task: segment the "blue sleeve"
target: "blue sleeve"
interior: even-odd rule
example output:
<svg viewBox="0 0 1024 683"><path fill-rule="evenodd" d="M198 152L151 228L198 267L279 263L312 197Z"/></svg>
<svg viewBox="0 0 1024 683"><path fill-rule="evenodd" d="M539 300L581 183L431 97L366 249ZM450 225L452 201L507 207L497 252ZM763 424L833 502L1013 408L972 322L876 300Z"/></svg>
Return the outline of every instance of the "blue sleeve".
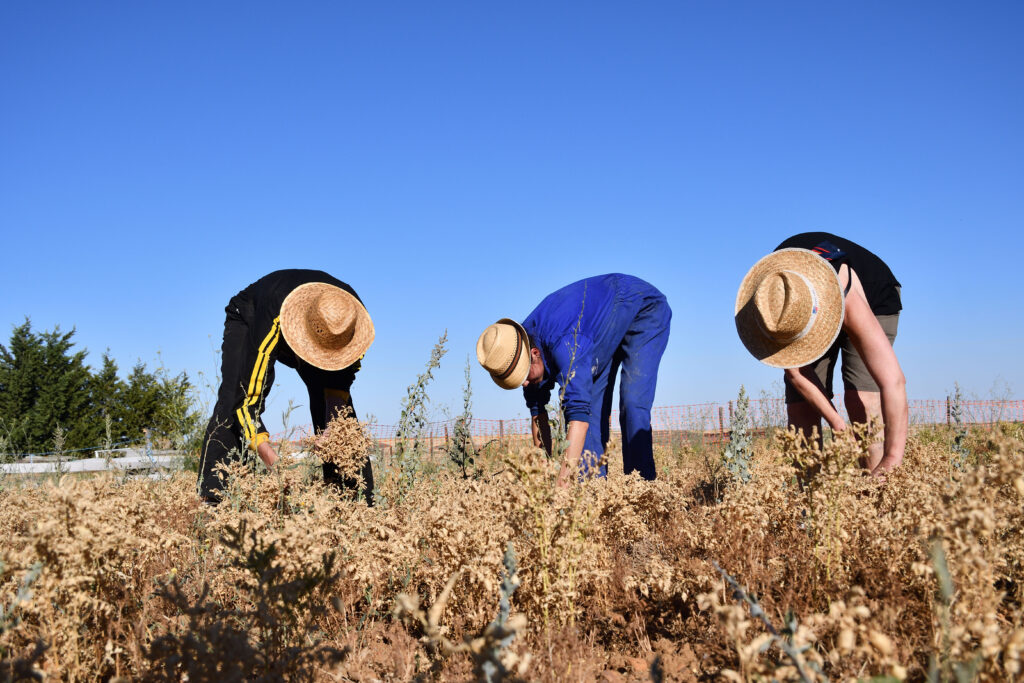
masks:
<svg viewBox="0 0 1024 683"><path fill-rule="evenodd" d="M556 366L563 369L557 379L564 391L562 405L566 421L577 421L588 422L590 417L593 386L593 377L590 366L591 351L593 344L589 338L579 334L574 341L572 336L565 337L555 345L552 352Z"/></svg>

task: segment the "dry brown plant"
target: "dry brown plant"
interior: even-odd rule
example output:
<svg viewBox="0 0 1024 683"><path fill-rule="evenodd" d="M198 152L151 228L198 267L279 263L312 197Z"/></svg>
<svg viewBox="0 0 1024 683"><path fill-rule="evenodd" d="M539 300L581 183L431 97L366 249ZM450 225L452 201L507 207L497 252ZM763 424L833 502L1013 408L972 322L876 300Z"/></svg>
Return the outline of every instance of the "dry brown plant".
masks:
<svg viewBox="0 0 1024 683"><path fill-rule="evenodd" d="M518 556L516 653L533 657L525 676L533 680L645 680L656 655L665 680L793 678L793 663L764 638L765 628L725 587L714 560L756 597L766 616L832 681L885 675L912 680L971 668L979 680L1021 680L1024 648L1024 448L1018 427L969 434L977 462L961 472L950 469L948 442L927 435L910 437L904 465L879 486L855 467L859 442L838 438L821 448L788 435L756 442L749 484L727 483L716 498L699 494L707 470L694 449L658 450L659 479L650 483L621 473L613 445L609 477L556 489L554 464L535 448L505 452L479 480L438 467L418 473L415 485L385 505L370 507L325 485L308 463L286 457L268 473L250 461L229 464L223 502L214 509L197 503L191 473L160 480L65 476L58 481L4 481L0 493L0 607L16 605L16 616L0 632L0 659L24 657L45 643L33 666L56 681L156 677L155 642L189 633L189 609L203 604L211 610L196 629L213 625L213 613L251 615L262 595L277 595L237 562L240 553L273 547L266 570L276 585L299 581L332 556L330 588L291 605L282 643L300 650L318 645L348 654L343 661L318 660L307 669L318 680L419 680L471 678L473 654L459 650L441 659L422 638L425 627L414 618L419 605L445 606L436 625L452 643L474 642L498 612L503 553L511 541ZM350 422L328 437L352 445L360 437ZM933 558L934 542L944 551L949 591ZM413 618L409 623L392 616L400 593ZM242 527L249 530L236 549L222 540ZM159 591L173 582L183 599L169 602ZM35 565L40 568L27 598L21 583ZM359 443L346 453L366 453Z"/></svg>
<svg viewBox="0 0 1024 683"><path fill-rule="evenodd" d="M307 448L324 463L334 464L343 477L357 481L362 488L362 471L367 456L374 447L374 441L369 435L364 424L355 418L351 408L346 406L337 410L324 431L310 438L307 443Z"/></svg>
<svg viewBox="0 0 1024 683"><path fill-rule="evenodd" d="M512 485L506 489L507 496L503 503L517 536L526 539L522 553L523 579L534 584L535 590L528 593L533 601L526 604L538 609L545 632L553 625L573 625L576 619L580 592L601 572L596 547L591 538L595 511L593 496L586 490L593 482L589 481L565 488L555 486L558 464L538 448L524 448L509 455L506 461Z"/></svg>

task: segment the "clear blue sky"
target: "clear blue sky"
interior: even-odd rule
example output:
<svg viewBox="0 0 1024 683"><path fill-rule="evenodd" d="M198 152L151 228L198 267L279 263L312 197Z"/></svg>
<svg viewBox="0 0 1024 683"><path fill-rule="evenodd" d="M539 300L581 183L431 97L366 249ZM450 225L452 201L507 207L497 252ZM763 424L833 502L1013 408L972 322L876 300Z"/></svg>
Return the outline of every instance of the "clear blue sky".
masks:
<svg viewBox="0 0 1024 683"><path fill-rule="evenodd" d="M676 314L655 403L665 405L731 399L742 382L755 395L781 377L748 356L734 332L732 306L739 281L751 264L791 233L821 228L854 239L884 257L902 282L905 310L896 346L912 399L944 396L956 381L977 396L1024 393L1020 260L1024 238L1024 4L1017 2L757 2L573 3L385 2L49 3L13 0L0 4L0 341L28 315L36 329L72 328L94 365L107 347L126 372L136 359L210 377L217 367L224 306L232 294L267 272L284 267L321 268L354 285L373 315L378 335L353 390L359 412L390 424L437 336L447 328L451 347L431 391L435 418L460 404L464 365L482 328L502 316L522 318L549 292L584 276L619 270L641 276L665 292ZM493 418L525 415L520 394L495 388L473 359L475 415ZM272 429L289 396L305 402L300 381L283 366L266 415Z"/></svg>

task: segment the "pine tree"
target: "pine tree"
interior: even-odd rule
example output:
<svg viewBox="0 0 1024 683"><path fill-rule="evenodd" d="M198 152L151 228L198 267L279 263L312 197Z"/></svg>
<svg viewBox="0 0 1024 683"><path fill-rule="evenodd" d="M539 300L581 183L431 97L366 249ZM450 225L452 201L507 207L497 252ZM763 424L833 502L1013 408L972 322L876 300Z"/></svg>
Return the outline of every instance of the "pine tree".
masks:
<svg viewBox="0 0 1024 683"><path fill-rule="evenodd" d="M125 385L118 375L118 366L110 356L108 350L103 354L101 368L91 376L89 392L90 399L88 424L82 426L87 436L88 445L101 445L109 448L129 435L124 432L122 424L124 420L125 412L122 401L125 390Z"/></svg>
<svg viewBox="0 0 1024 683"><path fill-rule="evenodd" d="M197 413L191 384L185 372L173 376L163 367L150 372L143 363L139 362L134 367L126 381L122 383L122 390L118 397L119 412L118 419L122 435L128 438L140 438L144 429L151 429L158 440L167 441L169 445L180 448L198 446L200 420L201 416Z"/></svg>
<svg viewBox="0 0 1024 683"><path fill-rule="evenodd" d="M200 449L205 425L202 415L198 412L198 399L187 374L183 372L177 375L172 375L162 367L156 372L161 396L160 407L154 418L154 426L170 439L173 448L196 450Z"/></svg>
<svg viewBox="0 0 1024 683"><path fill-rule="evenodd" d="M30 320L26 318L25 322L13 330L9 346L0 345L0 418L10 438L9 448L14 452L39 452L49 450L55 429L59 426L66 432L65 448L72 449L86 445L83 441L82 419L89 401L89 368L84 364L85 350L72 352L74 329L63 334L57 326L52 332L32 333Z"/></svg>
<svg viewBox="0 0 1024 683"><path fill-rule="evenodd" d="M53 450L54 433L60 430L62 450L97 448L125 441L142 441L144 428L154 429L157 439L179 448L195 446L200 438L201 417L197 412L191 384L186 374L171 375L163 366L151 373L142 362L136 363L126 381L119 378L117 365L107 352L103 355L101 367L95 375L85 363L86 350L73 350L74 329L64 334L57 326L52 332L34 333L28 318L22 325L15 327L8 346L0 345L0 435L7 453L39 453Z"/></svg>
<svg viewBox="0 0 1024 683"><path fill-rule="evenodd" d="M154 418L160 407L161 394L156 376L147 370L141 361L136 363L125 382L125 387L119 399L124 410L120 422L122 430L127 435L141 437L143 430L154 427Z"/></svg>

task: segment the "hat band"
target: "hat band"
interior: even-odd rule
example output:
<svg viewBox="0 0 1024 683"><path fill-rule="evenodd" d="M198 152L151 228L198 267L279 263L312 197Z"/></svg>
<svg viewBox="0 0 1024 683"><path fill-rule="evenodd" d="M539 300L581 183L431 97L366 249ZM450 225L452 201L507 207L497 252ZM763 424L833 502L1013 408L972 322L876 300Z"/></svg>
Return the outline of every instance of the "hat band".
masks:
<svg viewBox="0 0 1024 683"><path fill-rule="evenodd" d="M517 326L513 326L516 332L517 339L516 342L516 349L513 357L507 369L499 375L497 375L497 379L502 380L507 378L514 370L519 360L524 342L522 337L522 333Z"/></svg>
<svg viewBox="0 0 1024 683"><path fill-rule="evenodd" d="M787 345L797 341L805 337L813 327L819 310L817 293L813 285L802 273L786 270L785 272L793 274L799 277L807 287L811 294L811 312L803 329L797 333L785 338L781 338L766 329L760 316L757 316L757 322L764 334L772 339L777 343Z"/></svg>

